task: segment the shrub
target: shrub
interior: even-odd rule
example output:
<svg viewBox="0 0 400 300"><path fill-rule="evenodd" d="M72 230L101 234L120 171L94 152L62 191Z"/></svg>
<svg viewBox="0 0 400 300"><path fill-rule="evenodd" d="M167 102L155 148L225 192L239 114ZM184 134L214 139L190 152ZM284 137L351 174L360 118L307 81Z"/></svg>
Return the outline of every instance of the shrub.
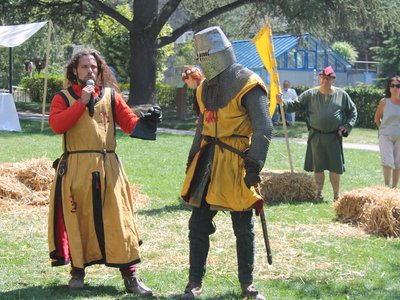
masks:
<svg viewBox="0 0 400 300"><path fill-rule="evenodd" d="M44 74L36 74L32 77L24 77L21 81L20 85L25 88L29 89L29 95L32 102L42 102L44 86ZM59 92L63 88L62 83L64 78L60 76L48 75L47 86L46 101L50 103L55 94Z"/></svg>

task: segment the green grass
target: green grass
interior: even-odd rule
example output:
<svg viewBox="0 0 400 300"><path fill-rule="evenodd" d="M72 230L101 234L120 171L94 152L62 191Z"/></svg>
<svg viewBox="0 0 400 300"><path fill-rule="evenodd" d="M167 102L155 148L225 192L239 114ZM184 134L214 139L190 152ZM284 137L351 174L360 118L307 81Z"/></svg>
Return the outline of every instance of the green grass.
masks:
<svg viewBox="0 0 400 300"><path fill-rule="evenodd" d="M365 234L362 230L336 221L331 202L332 194L328 180L324 190L326 201L322 203L278 204L266 206L266 213L274 261L271 266L267 264L260 223L256 220L256 252L255 283L268 299L400 299L399 263L398 258L400 243L398 239L388 239ZM138 211L137 224L144 241L142 248L143 261L138 267L142 278L153 290L158 299L173 299L182 292L187 282L188 262L188 236L187 223L191 212L178 200L192 137L176 135L160 134L155 142L132 139L118 132L117 138L118 144L117 151L130 181L139 184L142 192L149 196L150 200L146 207ZM69 276L69 267L52 268L48 259L47 244L47 207L33 207L23 208L13 207L0 210L0 299L139 299L125 293L118 270L96 265L88 268L87 287L82 291L69 291L66 286ZM215 220L217 231L211 238L211 246L202 299L241 299L236 272L236 255L229 213L219 213ZM61 153L61 136L53 135L46 124L45 133L40 133L40 122L22 121L23 133L0 132L0 163L20 161L26 159L45 156L55 160ZM343 192L359 188L381 184L383 179L378 152L345 149L346 167L347 171L341 178ZM274 140L270 147L265 167L271 169L288 169L286 147L284 141ZM290 143L295 171L302 171L305 148L303 144ZM367 133L362 132L363 137L357 137L362 141ZM358 134L355 129L351 135Z"/></svg>

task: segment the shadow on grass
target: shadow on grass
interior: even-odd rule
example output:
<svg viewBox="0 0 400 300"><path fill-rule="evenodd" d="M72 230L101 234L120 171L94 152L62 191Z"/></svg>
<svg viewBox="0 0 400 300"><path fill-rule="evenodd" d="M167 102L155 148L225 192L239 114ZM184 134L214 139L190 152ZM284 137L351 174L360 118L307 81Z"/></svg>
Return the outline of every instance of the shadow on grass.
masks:
<svg viewBox="0 0 400 300"><path fill-rule="evenodd" d="M165 296L156 293L151 297L144 297L134 294L130 294L120 290L113 286L94 286L86 285L84 289L78 290L71 290L65 285L52 285L50 286L40 286L28 287L5 292L0 292L0 299L83 299L81 298L89 299L102 298L104 297L112 299L180 299L182 293ZM203 295L200 299L207 300L239 299L242 299L239 294L232 292L227 292L227 293L208 297Z"/></svg>
<svg viewBox="0 0 400 300"><path fill-rule="evenodd" d="M274 207L272 206L289 205L294 206L298 205L309 204L317 205L322 204L329 204L329 202L328 201L310 200L294 200L292 201L266 201L264 204L264 206L269 206Z"/></svg>
<svg viewBox="0 0 400 300"><path fill-rule="evenodd" d="M329 279L308 279L296 277L284 281L280 280L269 283L274 286L274 289L278 289L286 295L291 295L288 297L286 296L281 298L290 299L400 299L400 290L397 289L388 285L388 283L392 281L387 279L375 281L370 284L366 284L365 280L361 279L353 281L333 282Z"/></svg>
<svg viewBox="0 0 400 300"><path fill-rule="evenodd" d="M140 213L141 215L152 216L169 213L173 213L178 211L191 210L182 203L176 203L178 204L171 205L167 205L165 206L152 209L142 209Z"/></svg>
<svg viewBox="0 0 400 300"><path fill-rule="evenodd" d="M22 288L5 292L0 292L0 299L57 299L92 298L104 296L110 296L115 299L122 297L123 293L115 287L111 286L94 286L86 285L84 289L80 290L71 290L65 285L50 285L48 286L37 286Z"/></svg>

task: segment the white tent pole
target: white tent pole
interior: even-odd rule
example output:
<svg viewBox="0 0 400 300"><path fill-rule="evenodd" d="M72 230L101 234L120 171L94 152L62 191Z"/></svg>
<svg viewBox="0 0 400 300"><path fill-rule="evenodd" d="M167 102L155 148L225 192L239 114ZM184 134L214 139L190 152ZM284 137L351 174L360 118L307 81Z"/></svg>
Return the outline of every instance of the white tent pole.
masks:
<svg viewBox="0 0 400 300"><path fill-rule="evenodd" d="M47 89L48 69L49 55L50 51L51 33L53 26L52 22L53 21L49 20L48 35L47 45L46 56L45 72L44 83L43 101L42 103L42 115L41 128L41 132L43 132L44 128L45 105L46 103Z"/></svg>

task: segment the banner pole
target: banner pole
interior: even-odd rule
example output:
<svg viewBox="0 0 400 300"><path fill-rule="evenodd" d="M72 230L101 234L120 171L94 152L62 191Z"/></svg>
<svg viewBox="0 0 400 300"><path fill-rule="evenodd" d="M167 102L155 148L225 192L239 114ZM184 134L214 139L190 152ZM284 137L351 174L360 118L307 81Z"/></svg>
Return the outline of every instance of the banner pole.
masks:
<svg viewBox="0 0 400 300"><path fill-rule="evenodd" d="M41 132L43 132L44 128L45 107L46 103L47 90L48 72L48 66L50 50L51 34L52 28L53 30L53 25L51 20L49 20L48 36L46 54L45 72L44 83L44 88L42 106L42 113L41 128Z"/></svg>

